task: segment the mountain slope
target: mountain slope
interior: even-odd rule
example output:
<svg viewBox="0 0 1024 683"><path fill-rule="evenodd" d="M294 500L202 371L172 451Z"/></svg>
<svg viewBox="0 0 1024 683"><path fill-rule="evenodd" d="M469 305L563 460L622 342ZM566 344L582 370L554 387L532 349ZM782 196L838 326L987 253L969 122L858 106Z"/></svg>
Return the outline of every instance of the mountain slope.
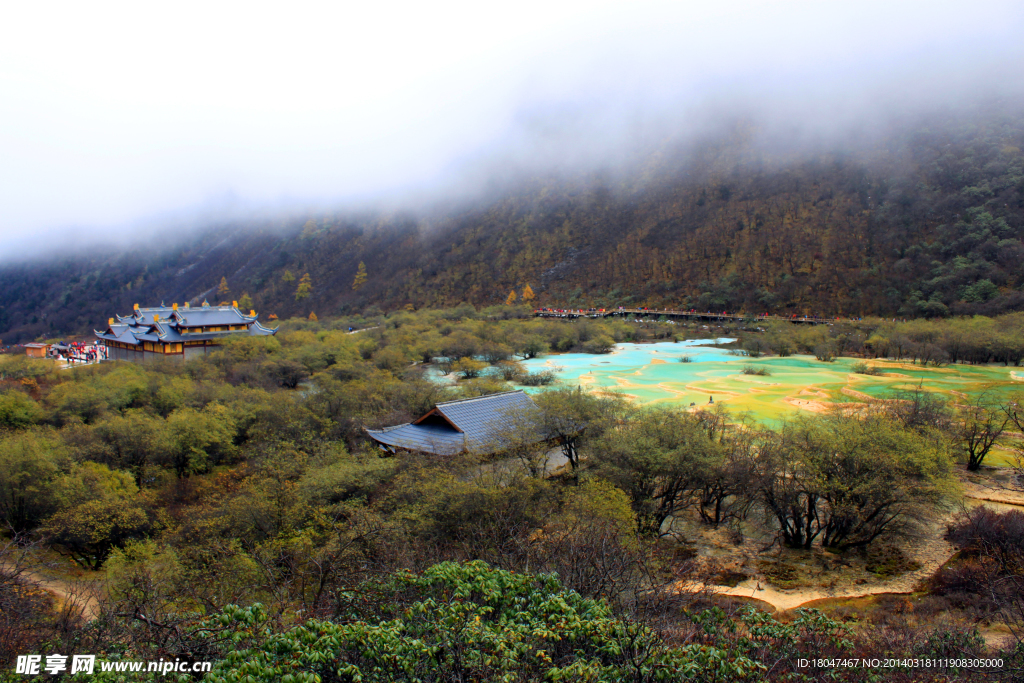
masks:
<svg viewBox="0 0 1024 683"><path fill-rule="evenodd" d="M935 117L860 144L857 153L772 154L741 133L701 146L662 145L625 172L554 178L529 178L485 202L463 208L411 213L312 216L280 225L269 221L213 227L175 247L139 248L0 268L0 335L5 343L90 330L136 303L237 299L247 292L263 315L335 315L375 305L387 311L405 306L493 305L529 283L541 305L602 306L630 304L756 311L902 316L992 313L1024 307L1024 114L1005 108L998 113ZM308 297L296 299L296 286L306 272L313 287ZM352 289L360 261L369 273L364 287ZM216 293L222 277L231 291Z"/></svg>

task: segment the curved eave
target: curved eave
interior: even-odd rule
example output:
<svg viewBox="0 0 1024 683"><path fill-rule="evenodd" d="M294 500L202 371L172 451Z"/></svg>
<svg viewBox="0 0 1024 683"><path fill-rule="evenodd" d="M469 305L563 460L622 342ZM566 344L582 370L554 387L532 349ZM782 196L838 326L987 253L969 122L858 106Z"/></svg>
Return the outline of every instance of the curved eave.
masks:
<svg viewBox="0 0 1024 683"><path fill-rule="evenodd" d="M275 335L279 328L268 328L261 325L258 321L254 321L251 329L255 328L257 330L264 335Z"/></svg>

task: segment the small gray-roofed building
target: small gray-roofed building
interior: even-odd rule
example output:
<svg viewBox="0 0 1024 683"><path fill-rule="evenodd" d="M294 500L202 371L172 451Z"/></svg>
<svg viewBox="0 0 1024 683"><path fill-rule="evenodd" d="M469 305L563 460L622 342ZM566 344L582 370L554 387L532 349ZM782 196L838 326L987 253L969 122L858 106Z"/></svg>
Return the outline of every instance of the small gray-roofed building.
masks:
<svg viewBox="0 0 1024 683"><path fill-rule="evenodd" d="M132 314L109 319L107 328L103 331L95 330L96 336L107 349L107 358L137 361L145 361L157 358L171 358L186 359L207 353L227 337L274 335L277 330L260 325L256 311L250 311L248 315L238 309L235 301L229 306L211 306L206 302L200 307L192 307L188 304L142 308L136 305Z"/></svg>
<svg viewBox="0 0 1024 683"><path fill-rule="evenodd" d="M500 436L504 430L521 428L516 419L518 415L525 415L536 409L536 403L521 390L439 403L432 410L413 422L377 430L366 429L367 434L379 445L390 452L405 450L441 455L452 455L464 452L487 454L499 448ZM537 441L542 441L543 437L538 436Z"/></svg>

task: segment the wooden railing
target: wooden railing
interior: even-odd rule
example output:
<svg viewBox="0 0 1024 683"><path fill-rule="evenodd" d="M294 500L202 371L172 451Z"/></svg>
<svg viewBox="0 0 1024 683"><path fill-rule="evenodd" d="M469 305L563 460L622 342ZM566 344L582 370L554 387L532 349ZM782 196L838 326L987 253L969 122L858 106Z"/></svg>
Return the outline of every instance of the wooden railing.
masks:
<svg viewBox="0 0 1024 683"><path fill-rule="evenodd" d="M542 317L575 318L585 317L600 318L615 316L637 316L656 319L662 317L714 321L751 322L762 322L775 321L808 324L832 324L843 319L806 316L790 316L745 314L725 312L666 309L642 308L592 309L569 309L541 308L535 310L535 315Z"/></svg>

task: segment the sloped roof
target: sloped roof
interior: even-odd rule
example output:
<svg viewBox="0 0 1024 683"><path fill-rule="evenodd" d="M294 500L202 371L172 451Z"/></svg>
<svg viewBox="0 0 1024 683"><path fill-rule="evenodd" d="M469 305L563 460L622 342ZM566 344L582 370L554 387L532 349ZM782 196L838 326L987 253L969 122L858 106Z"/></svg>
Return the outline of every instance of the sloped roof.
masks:
<svg viewBox="0 0 1024 683"><path fill-rule="evenodd" d="M407 423L402 425L387 427L381 430L366 430L372 439L380 443L398 448L444 455L453 455L467 450L467 444L463 434L453 429L439 425L418 425Z"/></svg>
<svg viewBox="0 0 1024 683"><path fill-rule="evenodd" d="M174 316L182 326L201 326L234 325L254 322L257 318L243 314L239 309L232 306L211 307L180 308L174 312Z"/></svg>
<svg viewBox="0 0 1024 683"><path fill-rule="evenodd" d="M151 324L158 321L162 322L173 320L184 326L199 326L236 325L240 323L250 323L255 321L256 317L244 314L237 308L233 306L180 307L176 309L172 307L160 306L162 307L138 308L131 315L125 316L117 315L120 322L131 324Z"/></svg>
<svg viewBox="0 0 1024 683"><path fill-rule="evenodd" d="M435 406L439 412L466 435L466 439L476 447L485 446L493 441L495 435L503 428L513 426L512 416L517 412L528 411L536 407L532 399L521 390L441 403Z"/></svg>
<svg viewBox="0 0 1024 683"><path fill-rule="evenodd" d="M502 430L516 426L513 417L515 413L527 411L536 407L531 398L522 391L518 390L485 396L439 403L432 410L415 422L379 430L365 430L374 440L393 447L439 454L452 454L468 450L485 452L493 449L495 440ZM447 424L423 423L427 418L439 414Z"/></svg>
<svg viewBox="0 0 1024 683"><path fill-rule="evenodd" d="M100 332L96 331L96 337L131 344L137 344L137 340L131 327L126 324L111 324L106 332Z"/></svg>
<svg viewBox="0 0 1024 683"><path fill-rule="evenodd" d="M274 335L277 330L260 325L256 316L245 315L234 306L180 307L176 309L166 306L136 309L130 316L117 316L118 322L110 325L106 331L95 331L97 338L133 344L143 341L168 343L172 342L212 340L235 335L263 336ZM182 334L180 328L240 325L245 325L247 330L225 330L211 332Z"/></svg>
<svg viewBox="0 0 1024 683"><path fill-rule="evenodd" d="M250 335L255 336L266 336L275 335L277 331L277 328L269 328L262 326L257 320L250 326L249 331Z"/></svg>

